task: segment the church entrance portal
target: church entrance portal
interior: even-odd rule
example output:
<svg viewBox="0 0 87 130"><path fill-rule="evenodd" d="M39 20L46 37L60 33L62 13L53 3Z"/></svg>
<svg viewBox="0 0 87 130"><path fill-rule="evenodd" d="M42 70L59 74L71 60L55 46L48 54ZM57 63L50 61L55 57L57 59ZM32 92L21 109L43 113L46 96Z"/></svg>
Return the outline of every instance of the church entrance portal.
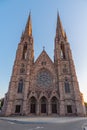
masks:
<svg viewBox="0 0 87 130"><path fill-rule="evenodd" d="M33 97L31 97L30 102L30 113L36 113L36 99Z"/></svg>
<svg viewBox="0 0 87 130"><path fill-rule="evenodd" d="M51 105L52 109L52 113L55 113L53 114L57 113L57 101L56 97L54 97L51 99L51 103L52 107Z"/></svg>
<svg viewBox="0 0 87 130"><path fill-rule="evenodd" d="M45 97L42 97L41 100L41 113L47 113L47 101Z"/></svg>

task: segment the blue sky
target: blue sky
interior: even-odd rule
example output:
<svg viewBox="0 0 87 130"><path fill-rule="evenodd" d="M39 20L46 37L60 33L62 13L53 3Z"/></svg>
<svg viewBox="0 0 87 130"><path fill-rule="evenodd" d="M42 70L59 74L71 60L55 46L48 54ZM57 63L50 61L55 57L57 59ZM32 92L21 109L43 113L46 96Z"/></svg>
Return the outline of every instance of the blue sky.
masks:
<svg viewBox="0 0 87 130"><path fill-rule="evenodd" d="M16 1L8 0L0 0L0 62L0 97L3 97L6 92L7 92L9 84L12 71L13 63L14 65L15 56L18 45L20 41L21 34L25 27L29 13L31 10L32 18L33 35L34 39L35 59L36 59L41 52L43 48L45 45L45 49L50 57L53 59L54 47L54 40L56 29L57 10L58 11L59 11L61 19L63 26L66 31L69 43L70 43L71 48L75 65L78 80L81 92L83 92L85 99L86 102L87 100L87 0L42 0L44 1L38 0L25 0L27 1L21 0L14 0Z"/></svg>

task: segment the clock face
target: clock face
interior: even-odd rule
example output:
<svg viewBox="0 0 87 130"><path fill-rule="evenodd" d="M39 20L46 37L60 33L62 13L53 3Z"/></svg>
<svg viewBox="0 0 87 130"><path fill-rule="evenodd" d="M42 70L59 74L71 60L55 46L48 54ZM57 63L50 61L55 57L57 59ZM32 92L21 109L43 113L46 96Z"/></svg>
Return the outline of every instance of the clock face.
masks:
<svg viewBox="0 0 87 130"><path fill-rule="evenodd" d="M37 78L37 84L38 86L47 87L51 86L52 82L52 77L49 72L45 71L42 71L38 73Z"/></svg>

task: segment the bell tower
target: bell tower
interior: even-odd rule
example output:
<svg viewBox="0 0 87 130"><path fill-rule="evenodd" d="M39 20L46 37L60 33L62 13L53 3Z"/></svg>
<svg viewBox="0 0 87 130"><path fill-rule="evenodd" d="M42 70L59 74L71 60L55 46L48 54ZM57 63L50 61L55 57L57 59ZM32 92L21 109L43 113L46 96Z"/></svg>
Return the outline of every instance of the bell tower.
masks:
<svg viewBox="0 0 87 130"><path fill-rule="evenodd" d="M26 25L25 30L22 34L20 42L18 45L18 50L17 48L16 56L14 64L11 78L9 86L8 95L7 93L8 97L7 96L8 100L6 104L6 109L4 106L5 111L6 115L9 115L13 113L14 114L16 112L25 114L27 106L26 108L26 106L28 89L29 87L29 83L31 71L31 66L33 66L34 62L34 49L33 45L34 46L32 33L32 29L31 14L29 14L28 20Z"/></svg>
<svg viewBox="0 0 87 130"><path fill-rule="evenodd" d="M62 26L62 25L59 14L57 15L57 19L56 34L55 39L54 56L54 63L57 74L58 82L58 86L60 97L60 115L66 115L72 113L80 115L83 114L83 108L81 98L81 94L80 92L78 83L76 74L75 70L74 61L73 63L72 53L70 47L70 43L69 45L68 40L65 32Z"/></svg>

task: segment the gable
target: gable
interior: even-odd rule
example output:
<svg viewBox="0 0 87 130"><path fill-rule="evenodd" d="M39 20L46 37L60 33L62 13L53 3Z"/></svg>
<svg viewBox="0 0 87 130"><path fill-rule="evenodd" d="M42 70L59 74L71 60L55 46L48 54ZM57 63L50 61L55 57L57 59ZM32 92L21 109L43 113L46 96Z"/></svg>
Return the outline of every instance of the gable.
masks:
<svg viewBox="0 0 87 130"><path fill-rule="evenodd" d="M41 86L43 82L43 85L48 87L45 87L49 89L48 85L49 86L51 87L49 88L53 88L54 85L57 80L56 72L55 67L53 62L50 58L46 52L46 51L43 50L41 54L39 56L35 62L33 68L32 66L31 80L32 78L31 83L31 88L36 87L37 87L38 90L38 86ZM41 79L42 78L44 79Z"/></svg>
<svg viewBox="0 0 87 130"><path fill-rule="evenodd" d="M47 64L52 65L53 67L54 63L53 62L48 55L44 49L42 52L36 60L35 63L35 65L40 64L38 65L42 64L40 65L45 66Z"/></svg>
<svg viewBox="0 0 87 130"><path fill-rule="evenodd" d="M34 64L33 72L36 74L37 73L39 73L37 72L43 69L45 69L52 73L54 75L53 73L55 73L55 69L53 61L52 61L48 55L44 49L37 59Z"/></svg>

